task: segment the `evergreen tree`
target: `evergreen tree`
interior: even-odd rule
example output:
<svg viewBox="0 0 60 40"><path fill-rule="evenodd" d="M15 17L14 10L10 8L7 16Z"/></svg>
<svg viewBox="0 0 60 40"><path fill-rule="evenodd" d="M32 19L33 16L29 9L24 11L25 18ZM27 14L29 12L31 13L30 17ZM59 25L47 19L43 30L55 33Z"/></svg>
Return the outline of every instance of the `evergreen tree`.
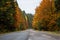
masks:
<svg viewBox="0 0 60 40"><path fill-rule="evenodd" d="M60 0L55 0L55 3L56 11L60 11Z"/></svg>
<svg viewBox="0 0 60 40"><path fill-rule="evenodd" d="M13 17L15 13L15 11L14 0L1 0L0 5L1 3L0 8L0 29L2 32L5 28L5 30L10 30L10 31L14 30L12 26L13 26L14 22L14 18Z"/></svg>

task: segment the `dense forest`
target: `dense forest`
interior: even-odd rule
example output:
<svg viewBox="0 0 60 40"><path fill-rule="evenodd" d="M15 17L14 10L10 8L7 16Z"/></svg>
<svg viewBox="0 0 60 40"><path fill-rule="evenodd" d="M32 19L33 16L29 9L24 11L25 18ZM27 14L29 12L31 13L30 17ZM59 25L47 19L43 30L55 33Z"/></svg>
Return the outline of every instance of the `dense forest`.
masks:
<svg viewBox="0 0 60 40"><path fill-rule="evenodd" d="M39 30L52 31L60 31L60 1L59 3L60 0L42 0L42 2L40 4L35 10L36 11L32 22L32 25L34 29Z"/></svg>
<svg viewBox="0 0 60 40"><path fill-rule="evenodd" d="M28 23L26 19L24 17L21 10L18 6L17 1L13 0L1 0L0 3L0 32L6 32L19 30L23 30L28 28Z"/></svg>
<svg viewBox="0 0 60 40"><path fill-rule="evenodd" d="M21 10L18 5L16 0L0 0L0 32L7 32L18 31L27 29L32 28L37 30L48 31L60 31L60 0L42 0L42 1L39 6L37 6L35 10L35 14L33 15L29 13L26 14L26 12Z"/></svg>

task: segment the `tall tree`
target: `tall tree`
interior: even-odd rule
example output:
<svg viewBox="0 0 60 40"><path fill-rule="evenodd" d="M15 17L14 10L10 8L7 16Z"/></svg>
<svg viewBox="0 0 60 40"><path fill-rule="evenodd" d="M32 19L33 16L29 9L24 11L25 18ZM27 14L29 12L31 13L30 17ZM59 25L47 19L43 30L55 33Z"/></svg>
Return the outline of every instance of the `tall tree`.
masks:
<svg viewBox="0 0 60 40"><path fill-rule="evenodd" d="M60 11L60 0L55 0L55 3L56 11Z"/></svg>
<svg viewBox="0 0 60 40"><path fill-rule="evenodd" d="M19 9L17 2L14 0L0 0L0 30L1 32L6 31L13 31L17 29L18 30L20 30L21 27L25 28L26 28L25 24L25 20L22 14L21 9ZM22 25L23 26L21 26L21 25Z"/></svg>
<svg viewBox="0 0 60 40"><path fill-rule="evenodd" d="M58 16L58 14L56 14L55 9L55 5L54 0L42 0L41 4L37 7L35 11L36 11L33 19L33 23L32 24L34 29L44 30L48 31L49 30L50 31L59 30L59 27L57 25L55 20L57 20ZM56 28L57 28L57 29L56 30Z"/></svg>
<svg viewBox="0 0 60 40"><path fill-rule="evenodd" d="M14 22L14 17L13 17L15 13L15 11L14 0L1 0L0 5L1 3L0 8L0 20L1 18L0 23L0 30L4 30L2 29L8 30L6 29L10 30L14 30L12 26L13 26Z"/></svg>

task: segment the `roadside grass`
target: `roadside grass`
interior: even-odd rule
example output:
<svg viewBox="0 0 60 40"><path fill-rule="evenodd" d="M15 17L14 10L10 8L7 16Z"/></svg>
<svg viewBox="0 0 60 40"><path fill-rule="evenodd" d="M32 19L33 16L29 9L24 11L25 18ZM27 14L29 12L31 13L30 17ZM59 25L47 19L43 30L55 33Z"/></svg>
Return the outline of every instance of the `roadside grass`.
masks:
<svg viewBox="0 0 60 40"><path fill-rule="evenodd" d="M5 34L9 33L20 32L25 30L17 30L15 31L6 31L0 32L0 34Z"/></svg>
<svg viewBox="0 0 60 40"><path fill-rule="evenodd" d="M43 31L46 32L49 34L53 35L60 36L60 32L56 31L57 32L53 31Z"/></svg>
<svg viewBox="0 0 60 40"><path fill-rule="evenodd" d="M40 31L42 32L43 32L54 35L60 36L60 31ZM39 32L39 30L34 30L38 32Z"/></svg>
<svg viewBox="0 0 60 40"><path fill-rule="evenodd" d="M60 32L58 31L50 32L52 31L46 31L50 34L51 34L55 35L60 36Z"/></svg>
<svg viewBox="0 0 60 40"><path fill-rule="evenodd" d="M17 32L15 31L9 31L7 32L0 32L0 34L4 34L13 32Z"/></svg>

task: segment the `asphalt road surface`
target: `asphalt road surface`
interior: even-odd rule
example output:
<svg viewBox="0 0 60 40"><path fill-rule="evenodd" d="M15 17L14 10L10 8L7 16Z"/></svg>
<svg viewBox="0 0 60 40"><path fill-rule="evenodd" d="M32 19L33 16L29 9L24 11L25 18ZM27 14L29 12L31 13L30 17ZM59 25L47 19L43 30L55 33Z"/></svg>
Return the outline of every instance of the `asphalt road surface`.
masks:
<svg viewBox="0 0 60 40"><path fill-rule="evenodd" d="M38 31L37 31L30 29L23 31L19 32L21 31L9 33L4 34L0 34L0 40L60 40L60 36L59 35L49 34L48 32Z"/></svg>

